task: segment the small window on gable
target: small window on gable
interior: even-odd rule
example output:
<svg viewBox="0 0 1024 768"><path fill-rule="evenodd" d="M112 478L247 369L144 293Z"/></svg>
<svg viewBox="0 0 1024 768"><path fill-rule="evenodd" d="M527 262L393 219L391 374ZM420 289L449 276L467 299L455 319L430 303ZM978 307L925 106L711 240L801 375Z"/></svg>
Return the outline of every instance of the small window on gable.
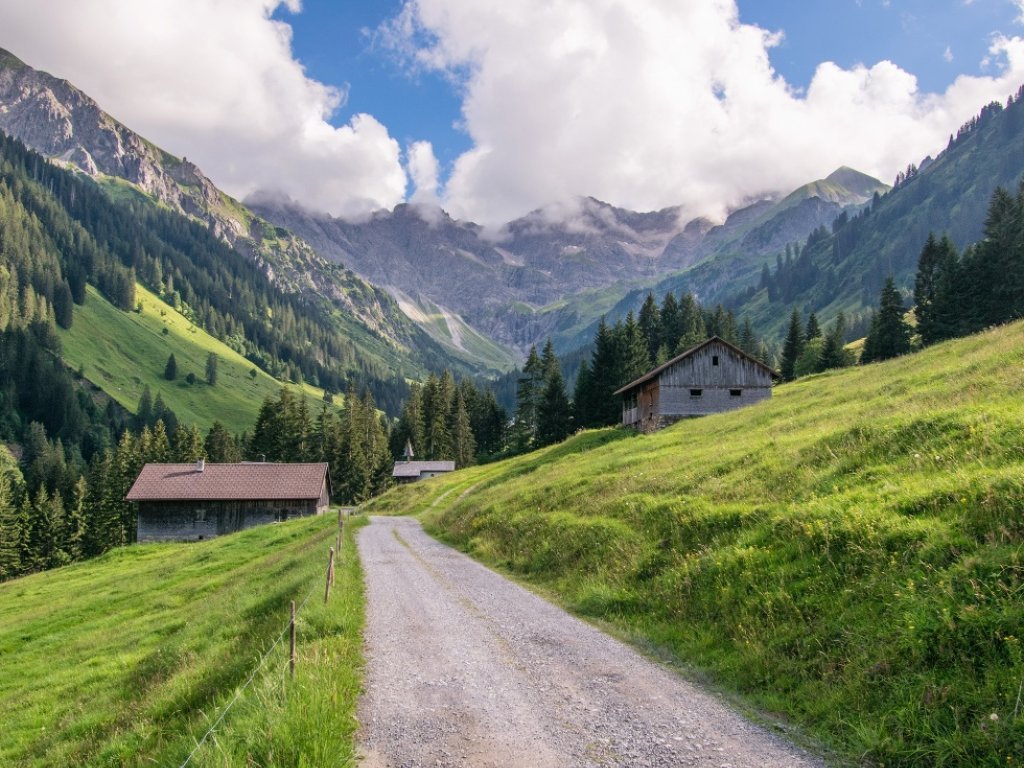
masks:
<svg viewBox="0 0 1024 768"><path fill-rule="evenodd" d="M742 393L742 389L730 389L730 396L733 397L741 397Z"/></svg>
<svg viewBox="0 0 1024 768"><path fill-rule="evenodd" d="M701 397L702 395L702 389L690 389L690 396L693 397Z"/></svg>
<svg viewBox="0 0 1024 768"><path fill-rule="evenodd" d="M719 366L719 356L717 355L713 355L712 360L713 367L714 366Z"/></svg>

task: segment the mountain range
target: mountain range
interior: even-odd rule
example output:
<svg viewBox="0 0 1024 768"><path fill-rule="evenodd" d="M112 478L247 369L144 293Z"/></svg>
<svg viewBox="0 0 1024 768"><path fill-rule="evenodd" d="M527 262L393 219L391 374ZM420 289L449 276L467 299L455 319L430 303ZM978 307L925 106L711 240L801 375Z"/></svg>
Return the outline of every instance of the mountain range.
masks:
<svg viewBox="0 0 1024 768"><path fill-rule="evenodd" d="M542 208L492 231L470 222L455 221L440 209L403 204L358 223L346 221L265 196L242 204L221 191L191 162L165 151L118 122L73 84L32 68L7 51L0 51L0 129L50 158L91 176L115 198L144 197L208 224L210 231L256 261L282 290L326 297L352 321L366 328L395 351L390 367L398 371L403 355L417 360L417 349L431 349L430 362L478 372L506 370L532 346L551 336L561 352L585 342L586 330L631 290L648 287L695 265L738 250L759 256L774 253L848 210L857 209L886 188L880 181L846 168L785 195L771 195L747 204L718 225L703 217L683 222L678 207L640 214L589 197Z"/></svg>
<svg viewBox="0 0 1024 768"><path fill-rule="evenodd" d="M704 305L719 303L751 318L759 332L776 337L792 305L827 319L842 311L855 320L865 316L889 272L906 291L920 249L929 231L948 231L960 247L979 237L985 209L994 186L1015 184L1024 167L1019 100L985 107L934 160L927 158L894 188L846 166L787 193L768 194L736 208L719 224L702 217L686 221L677 207L642 214L587 197L541 208L494 230L452 218L440 208L405 203L360 221L347 221L265 195L240 203L218 189L193 163L164 151L115 120L72 84L34 69L7 52L0 52L0 129L47 156L92 177L115 198L151 199L206 224L211 232L256 262L281 290L329 300L342 321L340 330L355 339L374 339L361 350L399 376L438 366L489 374L512 368L531 346L552 338L561 355L586 347L600 316L618 317L639 307L646 292L692 291ZM783 252L802 253L799 269L782 261ZM768 290L765 272L774 279L784 290Z"/></svg>

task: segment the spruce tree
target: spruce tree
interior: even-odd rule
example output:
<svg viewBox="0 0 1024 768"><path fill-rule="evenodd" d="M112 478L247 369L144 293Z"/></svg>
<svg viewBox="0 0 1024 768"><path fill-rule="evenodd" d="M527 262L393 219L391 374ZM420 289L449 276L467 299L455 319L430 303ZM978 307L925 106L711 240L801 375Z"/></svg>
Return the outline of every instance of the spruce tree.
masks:
<svg viewBox="0 0 1024 768"><path fill-rule="evenodd" d="M821 351L818 369L822 371L837 368L844 367L847 363L845 349L845 314L839 311L831 329L825 338Z"/></svg>
<svg viewBox="0 0 1024 768"><path fill-rule="evenodd" d="M863 362L871 362L889 359L909 352L911 348L910 338L911 328L904 318L904 309L902 299L895 285L894 279L890 276L886 281L880 294L879 307L874 317L861 360Z"/></svg>
<svg viewBox="0 0 1024 768"><path fill-rule="evenodd" d="M780 372L784 381L790 381L795 378L796 364L803 350L804 340L800 311L794 307L791 316L789 326L783 348Z"/></svg>
<svg viewBox="0 0 1024 768"><path fill-rule="evenodd" d="M657 357L657 351L661 343L662 333L660 310L653 294L648 293L638 315L637 323L646 343L647 357L647 364L649 368Z"/></svg>
<svg viewBox="0 0 1024 768"><path fill-rule="evenodd" d="M543 389L544 365L535 347L532 346L517 385L517 404L514 429L514 439L518 452L526 451L532 446L536 438L537 428L538 406Z"/></svg>
<svg viewBox="0 0 1024 768"><path fill-rule="evenodd" d="M571 407L565 391L564 381L559 363L552 350L549 357L548 352L551 345L550 340L545 348L543 387L538 407L538 418L537 441L540 446L553 444L566 438L571 433Z"/></svg>
<svg viewBox="0 0 1024 768"><path fill-rule="evenodd" d="M218 357L215 353L211 352L207 356L205 375L206 383L211 386L216 386L218 374Z"/></svg>
<svg viewBox="0 0 1024 768"><path fill-rule="evenodd" d="M475 463L476 445L463 392L460 388L456 393L451 429L455 463L457 468L467 467Z"/></svg>
<svg viewBox="0 0 1024 768"><path fill-rule="evenodd" d="M669 356L676 347L683 332L681 316L678 302L673 292L669 291L664 296L660 310L661 330L661 335L658 342L659 348L663 346L667 348Z"/></svg>
<svg viewBox="0 0 1024 768"><path fill-rule="evenodd" d="M172 352L168 358L165 367L163 377L169 381L175 381L177 374L177 365L175 356Z"/></svg>
<svg viewBox="0 0 1024 768"><path fill-rule="evenodd" d="M21 558L23 527L21 517L14 502L11 483L6 472L0 472L0 582L22 574L22 563Z"/></svg>
<svg viewBox="0 0 1024 768"><path fill-rule="evenodd" d="M241 456L238 451L235 441L225 426L216 419L207 434L203 444L204 454L208 461L215 463L235 463L241 461Z"/></svg>
<svg viewBox="0 0 1024 768"><path fill-rule="evenodd" d="M811 312L808 317L804 335L804 339L808 342L822 336L822 332L817 318L815 313Z"/></svg>
<svg viewBox="0 0 1024 768"><path fill-rule="evenodd" d="M944 257L934 233L930 233L919 257L914 289L915 314L917 322L917 330L923 344L928 345L938 340L939 336L937 331L935 318L940 266Z"/></svg>

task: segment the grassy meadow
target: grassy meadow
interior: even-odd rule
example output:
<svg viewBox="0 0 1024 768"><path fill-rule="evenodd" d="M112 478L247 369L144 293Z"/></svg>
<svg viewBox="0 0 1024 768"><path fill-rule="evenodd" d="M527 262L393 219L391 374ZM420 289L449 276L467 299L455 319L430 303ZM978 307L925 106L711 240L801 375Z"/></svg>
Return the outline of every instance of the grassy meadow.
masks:
<svg viewBox="0 0 1024 768"><path fill-rule="evenodd" d="M136 295L143 311L124 312L111 305L91 285L87 289L87 300L83 306L75 308L73 325L68 331L61 330L62 354L69 367L82 370L85 376L132 413L136 410L144 387L149 386L155 399L158 392L182 422L196 425L204 432L218 419L233 433L252 429L261 404L267 395L276 396L282 384L226 345L208 334L143 286L136 285ZM210 351L218 355L218 378L215 387L205 384L205 366ZM306 384L302 387L312 406L317 407L323 396L322 390ZM168 356L173 353L177 363L177 378L169 382L163 375ZM185 377L190 373L196 374L197 382L189 385Z"/></svg>
<svg viewBox="0 0 1024 768"><path fill-rule="evenodd" d="M190 766L349 765L354 761L355 706L361 683L362 577L352 535L357 522L349 522L329 604L322 600L328 548L334 544L337 518L330 515L270 525L200 543L136 545L112 551L97 559L0 584L0 766L129 766L181 764L287 624L289 601L311 596L297 618L297 675L289 680L287 637L270 653L258 676L191 761Z"/></svg>
<svg viewBox="0 0 1024 768"><path fill-rule="evenodd" d="M370 513L420 514L432 533L541 589L581 616L606 623L653 653L666 656L854 762L891 766L1012 766L1024 760L1024 324L1018 323L882 364L813 376L778 387L772 400L738 412L684 422L651 436L614 429L581 433L563 444L510 460L395 489L366 507Z"/></svg>

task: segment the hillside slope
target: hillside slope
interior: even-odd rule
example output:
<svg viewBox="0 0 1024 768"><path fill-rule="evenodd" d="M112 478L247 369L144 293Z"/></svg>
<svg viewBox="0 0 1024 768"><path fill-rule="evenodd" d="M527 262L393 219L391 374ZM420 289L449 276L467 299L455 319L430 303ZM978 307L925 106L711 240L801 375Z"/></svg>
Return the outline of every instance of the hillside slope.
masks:
<svg viewBox="0 0 1024 768"><path fill-rule="evenodd" d="M857 214L842 217L806 248L801 258L779 275L775 270L775 255L742 248L724 249L721 253L662 281L655 290L658 297L668 290L695 292L706 303L723 302L741 314L749 314L760 332L781 335L792 307L798 307L805 313L816 312L820 321L828 322L841 310L849 320L873 308L886 277L893 274L901 291L911 292L918 259L929 233L948 234L960 250L981 238L985 217L993 191L1000 185L1014 193L1024 174L1024 90L1004 106L997 102L982 108L978 115L962 127L938 156ZM624 298L611 314L616 317L639 306L644 296L638 292ZM764 286L761 276L764 265L773 267L774 290Z"/></svg>
<svg viewBox="0 0 1024 768"><path fill-rule="evenodd" d="M252 211L217 188L193 163L164 151L105 112L94 100L67 81L33 68L0 48L0 130L62 166L81 172L96 181L112 198L141 208L155 204L202 223L212 235L246 257L283 294L300 295L305 302L321 305L322 323L353 346L356 366L365 370L377 368L397 377L429 367L487 365L454 345L439 345L409 320L389 294L357 277L353 272L324 258L299 237L256 216Z"/></svg>
<svg viewBox="0 0 1024 768"><path fill-rule="evenodd" d="M480 558L544 587L581 615L606 621L629 635L699 668L763 708L790 717L842 753L891 765L1005 765L1007 758L1024 754L1024 715L1015 704L1024 674L1024 517L1024 324L1017 323L886 363L815 376L779 387L771 401L729 414L688 421L648 437L616 430L583 433L560 445L505 462L458 472L442 480L396 489L370 505L370 512L423 512L432 530Z"/></svg>
<svg viewBox="0 0 1024 768"><path fill-rule="evenodd" d="M86 378L101 388L130 412L134 413L145 386L149 387L154 398L159 392L166 404L183 423L196 425L205 433L217 419L234 434L251 430L262 402L267 396L276 397L282 386L289 386L309 398L312 410L318 409L324 392L310 385L290 385L275 379L228 346L194 325L178 312L143 287L136 285L136 299L141 311L123 312L112 305L97 291L89 286L86 301L77 311L71 329L58 331L62 342L62 357L70 368L81 371ZM207 355L212 352L218 356L218 380L215 386L206 385L204 377ZM169 354L175 355L179 375L173 382L162 376ZM185 378L190 372L198 378L197 383L189 384Z"/></svg>
<svg viewBox="0 0 1024 768"><path fill-rule="evenodd" d="M287 680L287 647L277 646L253 684L192 762L191 766L320 765L351 760L363 620L362 579L351 534L345 546L330 604L324 605L322 595L327 550L337 530L332 515L275 524L197 544L140 545L116 549L95 560L0 584L0 764L7 766L180 765L287 623L290 601L314 595L299 613L297 677Z"/></svg>

